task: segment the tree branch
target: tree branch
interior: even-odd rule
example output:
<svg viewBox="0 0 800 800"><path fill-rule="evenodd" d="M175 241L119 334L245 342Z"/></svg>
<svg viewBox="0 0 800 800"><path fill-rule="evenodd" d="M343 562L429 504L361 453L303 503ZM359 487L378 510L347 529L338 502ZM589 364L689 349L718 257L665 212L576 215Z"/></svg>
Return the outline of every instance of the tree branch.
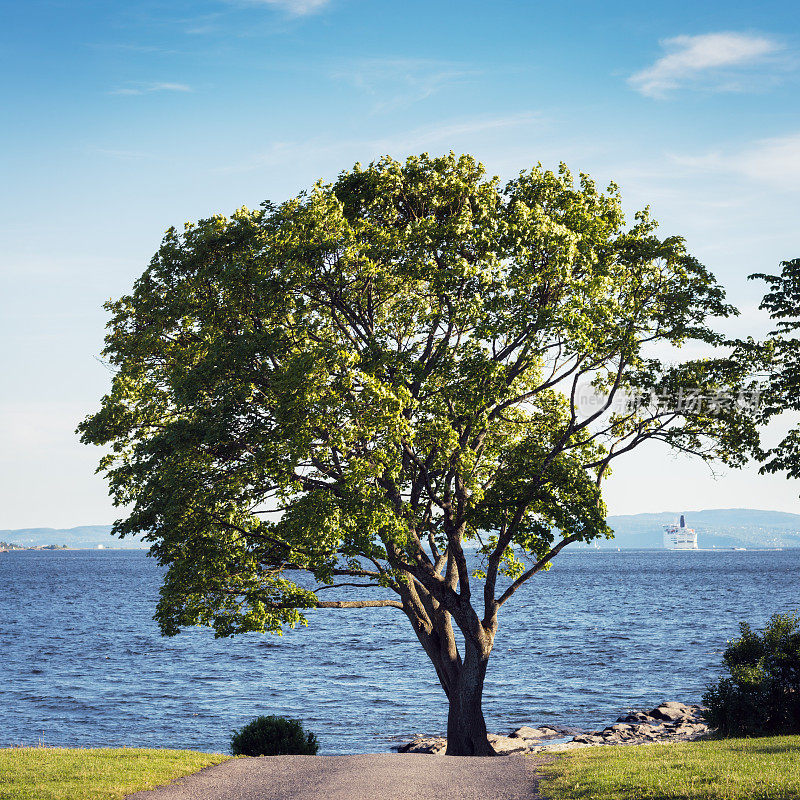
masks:
<svg viewBox="0 0 800 800"><path fill-rule="evenodd" d="M359 608L386 607L404 610L402 602L395 600L360 600L356 601L318 601L315 608L333 608L342 609Z"/></svg>
<svg viewBox="0 0 800 800"><path fill-rule="evenodd" d="M519 587L535 574L543 569L550 560L554 557L567 545L580 539L580 535L575 534L566 537L554 547L532 567L511 584L505 591L498 600L496 604L498 608L503 604L516 592Z"/></svg>

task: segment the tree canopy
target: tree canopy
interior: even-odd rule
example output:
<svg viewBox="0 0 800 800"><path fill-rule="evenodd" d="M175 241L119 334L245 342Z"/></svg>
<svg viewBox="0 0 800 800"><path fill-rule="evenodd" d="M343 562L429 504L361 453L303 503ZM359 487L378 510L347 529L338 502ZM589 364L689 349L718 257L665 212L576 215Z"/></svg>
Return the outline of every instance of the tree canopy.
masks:
<svg viewBox="0 0 800 800"><path fill-rule="evenodd" d="M769 373L764 382L763 401L761 405L760 421L765 424L786 412L800 410L800 324L800 258L782 262L780 275L755 274L748 277L767 281L768 289L759 308L769 312L770 318L777 323L765 342L751 345L751 349L758 349L768 353ZM771 473L785 472L788 478L800 478L800 426L794 425L777 445L759 451L759 456L763 464L761 472Z"/></svg>
<svg viewBox="0 0 800 800"><path fill-rule="evenodd" d="M280 631L316 607L392 606L406 613L450 699L449 752L488 753L480 707L480 692L501 606L568 544L610 536L600 490L614 460L648 440L738 466L757 442L752 417L740 403L682 403L691 392L719 398L741 390L747 366L727 357L680 360L678 348L692 341L713 348L725 343L708 320L735 314L717 281L686 249L680 237L660 238L646 209L627 227L616 186L600 191L589 177L534 167L503 185L470 156L449 155L361 165L288 201L172 229L131 293L112 303L105 355L115 370L111 391L79 428L84 442L111 446L101 465L116 503L129 511L114 527L119 535L142 533L167 571L156 618L167 635L193 624L211 625L220 636L247 631ZM320 588L351 584L386 587L395 599L330 600L296 579L298 569L312 574ZM580 405L588 384L603 400L588 411ZM464 654L455 646L453 620L464 635ZM476 547L482 563L469 566L469 547Z"/></svg>

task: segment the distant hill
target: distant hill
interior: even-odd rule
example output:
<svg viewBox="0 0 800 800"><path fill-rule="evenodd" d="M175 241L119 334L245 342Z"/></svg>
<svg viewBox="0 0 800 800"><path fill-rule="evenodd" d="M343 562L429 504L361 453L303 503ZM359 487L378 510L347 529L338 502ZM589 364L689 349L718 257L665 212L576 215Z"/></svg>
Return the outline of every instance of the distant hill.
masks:
<svg viewBox="0 0 800 800"><path fill-rule="evenodd" d="M698 544L701 549L740 547L800 547L800 514L752 509L710 509L699 511L670 511L630 515L609 516L608 521L615 533L614 540L599 542L599 547L644 548L662 548L663 525L677 522L682 512L685 516L687 526L696 529L698 536Z"/></svg>
<svg viewBox="0 0 800 800"><path fill-rule="evenodd" d="M662 548L662 525L677 522L681 513L685 515L687 525L697 530L699 547L705 549L739 547L761 548L766 547L800 547L800 514L751 509L711 509L699 511L669 511L631 515L609 516L608 521L615 533L615 539L598 541L600 548ZM138 549L146 546L138 539L128 538L121 540L110 535L111 525L93 525L67 529L39 528L11 530L0 530L0 540L25 546L64 545L75 548L95 548L99 545L108 548Z"/></svg>
<svg viewBox="0 0 800 800"><path fill-rule="evenodd" d="M99 544L106 548L140 549L144 546L139 540L128 537L121 539L110 535L111 525L93 525L76 527L68 529L44 528L36 528L9 530L0 530L0 541L12 543L26 547L35 546L58 545L65 545L71 548L97 548Z"/></svg>

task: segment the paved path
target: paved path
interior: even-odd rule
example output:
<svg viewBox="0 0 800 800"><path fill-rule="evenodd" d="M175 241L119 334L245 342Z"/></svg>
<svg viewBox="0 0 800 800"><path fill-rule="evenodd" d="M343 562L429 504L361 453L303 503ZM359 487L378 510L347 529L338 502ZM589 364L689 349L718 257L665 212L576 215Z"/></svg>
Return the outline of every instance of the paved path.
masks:
<svg viewBox="0 0 800 800"><path fill-rule="evenodd" d="M234 759L183 778L165 787L128 796L127 800L542 800L536 790L536 759L516 755L501 757L451 757L416 754L375 754L342 756L282 756Z"/></svg>

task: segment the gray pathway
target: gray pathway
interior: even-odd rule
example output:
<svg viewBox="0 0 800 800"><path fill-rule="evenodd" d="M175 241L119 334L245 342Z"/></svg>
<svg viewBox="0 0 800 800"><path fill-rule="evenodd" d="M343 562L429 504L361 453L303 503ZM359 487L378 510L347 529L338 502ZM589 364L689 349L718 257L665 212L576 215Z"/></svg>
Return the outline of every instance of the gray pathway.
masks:
<svg viewBox="0 0 800 800"><path fill-rule="evenodd" d="M370 754L343 756L279 756L231 760L181 779L165 787L128 796L127 800L540 800L536 787L536 759L520 756L469 758L408 754Z"/></svg>

